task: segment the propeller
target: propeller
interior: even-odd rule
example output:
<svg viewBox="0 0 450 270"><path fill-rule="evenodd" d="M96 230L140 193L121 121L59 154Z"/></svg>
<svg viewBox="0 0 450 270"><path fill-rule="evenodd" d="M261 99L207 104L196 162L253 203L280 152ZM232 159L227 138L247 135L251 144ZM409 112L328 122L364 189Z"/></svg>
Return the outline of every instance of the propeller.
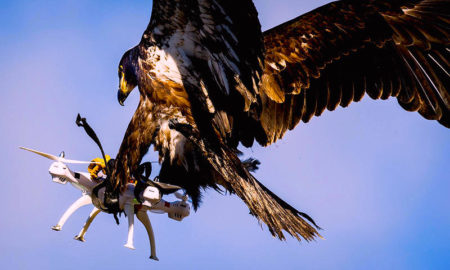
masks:
<svg viewBox="0 0 450 270"><path fill-rule="evenodd" d="M48 158L48 159L64 163L73 164L89 164L93 163L98 164L102 164L98 162L82 161L66 159L64 157L65 155L63 151L60 155L61 156L57 156L50 154L44 153L39 151L23 147L18 147L21 149L32 152L44 157Z"/></svg>

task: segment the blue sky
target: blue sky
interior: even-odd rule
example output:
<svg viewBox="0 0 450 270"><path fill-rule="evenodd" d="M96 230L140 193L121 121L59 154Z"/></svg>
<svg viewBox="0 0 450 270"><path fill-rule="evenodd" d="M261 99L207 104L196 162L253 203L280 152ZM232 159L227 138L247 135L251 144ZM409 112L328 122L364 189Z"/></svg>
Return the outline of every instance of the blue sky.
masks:
<svg viewBox="0 0 450 270"><path fill-rule="evenodd" d="M2 194L0 202L4 207L0 221L0 264L3 269L95 269L117 269L142 267L157 269L300 269L448 269L450 265L450 166L450 132L435 122L423 120L418 114L403 111L394 99L387 101L373 101L367 98L348 108L326 113L307 124L302 124L276 144L266 148L255 146L245 153L261 160L262 166L256 175L258 179L295 207L311 215L324 230L320 233L327 239L309 243L299 243L293 239L282 242L275 239L249 215L246 207L236 196L224 196L211 191L205 192L203 207L179 224L163 215L150 214L156 234L159 262L150 261L148 242L143 226L137 225L135 237L136 251L131 251L123 247L126 239L126 220L122 217L120 226L116 226L111 215L99 214L86 236L86 244L73 240L91 209L86 207L73 215L61 232L50 231L65 210L80 194L73 188L52 183L48 171L49 161L18 149L20 145L56 154L64 149L68 158L88 160L99 155L96 145L74 123L77 112L86 116L99 135L107 152L115 156L138 99L138 91L132 94L124 108L116 102L117 65L123 53L138 42L148 22L151 10L151 1L1 1L0 20L0 79L2 86L0 104L0 117L2 158L0 164ZM328 2L318 1L259 0L254 2L259 10L263 28L267 29ZM155 160L155 153L150 153L146 159ZM71 166L76 170L85 170L84 166Z"/></svg>

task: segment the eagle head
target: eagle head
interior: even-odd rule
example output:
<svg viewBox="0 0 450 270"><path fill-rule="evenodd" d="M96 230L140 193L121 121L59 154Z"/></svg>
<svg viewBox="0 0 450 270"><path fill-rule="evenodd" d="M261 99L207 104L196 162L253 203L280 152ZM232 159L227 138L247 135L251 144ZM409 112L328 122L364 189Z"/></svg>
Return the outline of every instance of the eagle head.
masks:
<svg viewBox="0 0 450 270"><path fill-rule="evenodd" d="M137 55L136 48L134 48L129 50L123 55L118 68L119 84L118 96L118 100L119 104L123 106L126 99L131 92L138 84L137 77L137 63L136 65Z"/></svg>

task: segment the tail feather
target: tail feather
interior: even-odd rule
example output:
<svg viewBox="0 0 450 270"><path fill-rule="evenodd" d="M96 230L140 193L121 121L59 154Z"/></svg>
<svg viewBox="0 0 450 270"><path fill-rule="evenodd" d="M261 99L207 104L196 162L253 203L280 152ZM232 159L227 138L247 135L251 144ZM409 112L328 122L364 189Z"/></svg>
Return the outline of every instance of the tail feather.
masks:
<svg viewBox="0 0 450 270"><path fill-rule="evenodd" d="M280 198L270 190L257 180L255 178L255 180L261 188L275 200L284 208L289 210L296 215L298 215L304 218L310 223L314 225L314 227L315 227L320 230L321 229L309 215L305 213L301 212L297 210L286 202Z"/></svg>
<svg viewBox="0 0 450 270"><path fill-rule="evenodd" d="M250 175L247 179L242 177L235 177L238 175L235 175L233 180L229 182L234 193L240 197L247 205L254 216L259 220L263 222L268 226L269 230L273 236L277 237L281 240L285 240L283 230L300 241L302 238L308 241L314 240L315 237L322 237L315 228L320 229L312 219L308 215L297 210L281 199ZM309 225L308 220L313 226ZM225 175L229 175L228 171Z"/></svg>
<svg viewBox="0 0 450 270"><path fill-rule="evenodd" d="M200 137L198 131L191 126L172 122L169 126L183 134L187 138L203 153L204 157L220 177L217 181L227 189L241 198L247 205L251 213L260 221L266 224L271 234L281 240L286 240L283 230L300 241L303 237L307 242L313 240L317 237L321 237L317 230L320 229L312 219L307 214L300 212L281 199L254 178L238 158L234 151L224 144L218 143L213 144L209 143L207 139Z"/></svg>

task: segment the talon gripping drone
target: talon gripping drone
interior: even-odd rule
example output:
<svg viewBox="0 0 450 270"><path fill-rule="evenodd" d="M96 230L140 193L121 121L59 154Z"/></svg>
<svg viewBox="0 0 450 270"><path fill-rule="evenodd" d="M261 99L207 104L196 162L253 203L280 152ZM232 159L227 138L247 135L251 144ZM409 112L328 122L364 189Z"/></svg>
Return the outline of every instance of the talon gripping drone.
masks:
<svg viewBox="0 0 450 270"><path fill-rule="evenodd" d="M162 199L163 194L157 186L147 186L135 196L137 188L135 183L129 183L125 192L119 195L119 201L120 209L124 211L128 218L128 235L126 244L124 246L130 249L135 249L133 244L134 228L134 214L145 227L148 235L151 251L150 259L158 260L156 253L155 239L153 229L147 211L158 213L167 213L169 218L179 221L181 221L190 214L190 207L187 196L177 192L177 188L173 186L174 195L181 201L169 202ZM64 151L60 156L56 156L23 147L20 148L40 155L54 161L50 166L49 171L53 182L61 184L65 184L69 183L82 192L82 196L71 205L64 213L57 223L52 229L56 231L60 231L70 216L81 207L86 205L93 204L94 206L85 223L81 230L73 239L85 242L84 237L90 225L95 218L102 210L103 206L99 202L103 201L104 197L105 187L99 190L97 199L93 199L93 189L102 182L106 180L92 180L87 172L77 172L70 170L66 164L90 164L91 162L64 159Z"/></svg>

